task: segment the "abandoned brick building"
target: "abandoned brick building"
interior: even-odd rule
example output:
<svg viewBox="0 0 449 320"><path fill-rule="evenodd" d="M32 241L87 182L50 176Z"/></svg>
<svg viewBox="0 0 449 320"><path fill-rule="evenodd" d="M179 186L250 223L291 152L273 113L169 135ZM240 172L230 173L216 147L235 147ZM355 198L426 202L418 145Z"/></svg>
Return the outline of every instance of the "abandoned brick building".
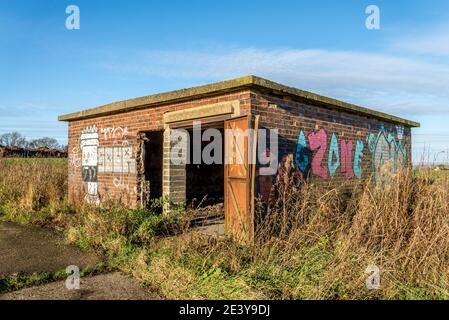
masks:
<svg viewBox="0 0 449 320"><path fill-rule="evenodd" d="M112 103L104 106L61 116L59 120L68 122L69 154L69 199L87 199L98 203L110 199L118 199L131 206L145 205L148 198L168 197L172 204L183 204L207 197L211 202L223 202L225 210L225 227L227 231L254 230L253 201L258 194L267 202L276 176L279 172L248 160L254 155L263 155L267 158L277 157L279 170L288 163L296 173L315 179L363 179L378 174L387 163L389 171L396 172L398 168L411 163L411 127L419 127L418 123L283 85L254 76L248 76L232 80ZM237 164L176 164L170 161L170 151L173 144L170 133L180 128L191 130L196 121L201 121L202 129L213 128L223 131L228 128L277 130L277 143L271 141L271 136L267 135L266 148L256 150L247 137L240 146L232 137L225 136L222 148L241 155L246 160Z"/></svg>

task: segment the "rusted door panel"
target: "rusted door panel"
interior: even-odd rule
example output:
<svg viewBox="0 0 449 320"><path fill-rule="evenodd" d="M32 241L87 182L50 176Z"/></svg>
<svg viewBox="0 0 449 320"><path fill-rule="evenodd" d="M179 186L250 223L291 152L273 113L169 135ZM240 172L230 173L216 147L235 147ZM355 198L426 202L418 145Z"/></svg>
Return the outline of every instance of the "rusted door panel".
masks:
<svg viewBox="0 0 449 320"><path fill-rule="evenodd" d="M227 120L225 122L225 183L225 228L227 233L234 235L236 239L244 242L251 240L253 232L253 222L250 217L250 167L248 159L249 141L248 134L248 129L250 126L250 116L246 116Z"/></svg>

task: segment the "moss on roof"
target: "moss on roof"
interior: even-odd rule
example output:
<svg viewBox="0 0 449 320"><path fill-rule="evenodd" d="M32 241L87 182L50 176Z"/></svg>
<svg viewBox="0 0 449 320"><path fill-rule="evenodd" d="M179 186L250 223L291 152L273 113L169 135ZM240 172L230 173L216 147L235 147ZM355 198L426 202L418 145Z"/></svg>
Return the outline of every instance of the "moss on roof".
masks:
<svg viewBox="0 0 449 320"><path fill-rule="evenodd" d="M225 81L195 87L191 88L178 90L120 101L74 113L59 116L57 120L64 121L72 121L128 111L135 109L144 108L165 104L181 102L221 94L233 92L245 89L262 89L271 93L285 95L295 97L309 102L353 113L374 117L386 121L400 124L412 127L420 127L419 123L401 118L381 112L319 95L310 92L287 86L255 76L247 76Z"/></svg>

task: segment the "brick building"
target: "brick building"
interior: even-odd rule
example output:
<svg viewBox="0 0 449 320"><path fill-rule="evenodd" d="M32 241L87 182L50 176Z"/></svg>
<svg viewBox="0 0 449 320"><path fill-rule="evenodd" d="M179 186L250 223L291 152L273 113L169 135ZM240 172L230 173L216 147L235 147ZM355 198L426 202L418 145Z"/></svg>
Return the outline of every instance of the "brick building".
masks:
<svg viewBox="0 0 449 320"><path fill-rule="evenodd" d="M117 199L131 206L145 205L146 199L167 196L173 205L202 200L206 194L211 203L224 201L226 229L230 231L243 230L253 230L253 218L252 213L254 194L260 194L267 202L274 179L286 166L303 177L314 179L363 179L378 175L386 170L395 173L400 166L411 164L411 127L419 127L418 123L276 83L254 76L240 78L197 87L131 99L58 117L62 121L69 121L69 198L73 200L82 198L97 203L110 199ZM170 153L177 140L172 137L181 128L191 133L193 126L201 120L201 131L211 127L222 133L226 129L277 129L276 140L267 132L266 137L257 135L257 144L247 137L237 143L234 136L225 136L222 148L226 157L240 156L245 161L234 164L181 164L170 161ZM257 166L251 165L251 159L260 159ZM190 159L195 156L195 152L189 152Z"/></svg>

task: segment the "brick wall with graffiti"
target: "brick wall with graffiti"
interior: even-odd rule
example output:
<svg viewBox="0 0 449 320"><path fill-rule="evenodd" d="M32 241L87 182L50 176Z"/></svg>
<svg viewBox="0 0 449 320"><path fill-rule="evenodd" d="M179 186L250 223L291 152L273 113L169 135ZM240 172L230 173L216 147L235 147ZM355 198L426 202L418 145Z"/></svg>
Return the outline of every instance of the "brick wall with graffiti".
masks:
<svg viewBox="0 0 449 320"><path fill-rule="evenodd" d="M135 195L136 191L135 175L136 173L136 151L132 141L136 140L129 135L128 127L110 125L100 126L93 124L83 127L79 133L79 139L74 143L70 143L69 156L69 181L80 176L82 182L79 184L84 195L84 199L88 202L97 204L104 200L114 199L119 199L126 203ZM72 188L74 184L69 182ZM99 186L101 186L101 192Z"/></svg>
<svg viewBox="0 0 449 320"><path fill-rule="evenodd" d="M139 157L140 147L138 137L140 132L164 130L163 114L170 111L180 110L227 101L239 100L241 115L250 113L260 115L260 128L278 129L278 154L271 154L269 143L266 150L259 150L267 160L277 155L280 167L274 173L272 168L259 166L256 172L256 188L266 201L272 196L272 187L276 180L292 177L303 179L307 178L319 181L345 181L379 177L397 172L399 168L411 162L411 146L410 128L356 114L350 114L324 107L314 106L280 97L276 97L252 90L243 90L238 92L144 109L138 109L127 112L74 121L69 122L69 196L71 200L83 199L95 203L110 199L120 200L131 205L139 204Z"/></svg>
<svg viewBox="0 0 449 320"><path fill-rule="evenodd" d="M278 129L278 153L279 165L278 172L271 176L257 175L256 180L257 191L265 202L274 196L273 185L281 179L307 179L319 182L323 180L327 181L331 180L337 183L342 181L366 179L383 179L396 173L402 168L411 163L411 132L410 128L382 121L362 115L348 113L323 107L314 106L261 94L253 93L251 101L253 113L260 115L260 127L270 129ZM270 148L258 151L269 155ZM263 166L259 165L257 171L263 170Z"/></svg>
<svg viewBox="0 0 449 320"><path fill-rule="evenodd" d="M164 129L163 116L166 112L185 109L227 101L240 100L240 109L244 115L249 109L250 94L248 90L244 91L213 97L130 111L124 113L107 115L99 117L69 122L69 140L68 147L69 169L69 198L72 202L83 201L98 203L110 200L117 200L134 207L139 203L140 191L139 176L141 172L140 161L140 142L138 138L141 132L154 131L160 131Z"/></svg>

